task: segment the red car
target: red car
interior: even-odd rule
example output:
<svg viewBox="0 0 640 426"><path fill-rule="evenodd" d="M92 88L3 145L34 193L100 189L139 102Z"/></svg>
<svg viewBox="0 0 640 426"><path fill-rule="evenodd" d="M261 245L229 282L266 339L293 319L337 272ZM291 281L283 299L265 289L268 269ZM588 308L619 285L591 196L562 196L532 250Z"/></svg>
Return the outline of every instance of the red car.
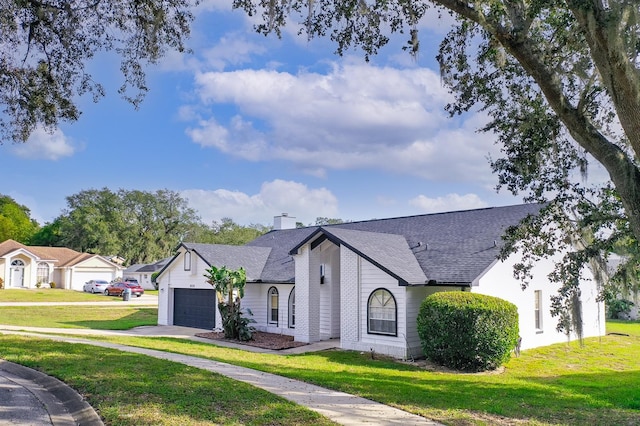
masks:
<svg viewBox="0 0 640 426"><path fill-rule="evenodd" d="M134 283L126 282L117 282L119 283L114 283L110 285L105 289L104 294L108 296L112 295L121 296L124 291L128 288L131 292L131 295L136 295L134 296L139 297L144 293L144 289L139 285Z"/></svg>

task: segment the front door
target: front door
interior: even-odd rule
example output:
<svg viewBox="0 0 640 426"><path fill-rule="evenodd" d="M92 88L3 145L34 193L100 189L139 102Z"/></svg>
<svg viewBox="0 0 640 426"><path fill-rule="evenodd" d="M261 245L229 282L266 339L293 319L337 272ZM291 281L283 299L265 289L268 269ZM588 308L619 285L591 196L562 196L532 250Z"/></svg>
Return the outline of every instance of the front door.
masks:
<svg viewBox="0 0 640 426"><path fill-rule="evenodd" d="M25 266L23 260L14 260L11 264L11 280L10 287L23 287L24 273L24 268Z"/></svg>

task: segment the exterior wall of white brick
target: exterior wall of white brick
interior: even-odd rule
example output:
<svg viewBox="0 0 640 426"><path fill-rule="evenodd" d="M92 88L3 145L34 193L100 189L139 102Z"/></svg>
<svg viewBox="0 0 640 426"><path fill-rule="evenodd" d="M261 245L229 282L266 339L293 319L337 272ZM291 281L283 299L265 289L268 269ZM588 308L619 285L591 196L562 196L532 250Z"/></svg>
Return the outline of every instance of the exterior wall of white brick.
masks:
<svg viewBox="0 0 640 426"><path fill-rule="evenodd" d="M340 249L340 260L341 282L340 294L341 302L341 327L340 332L341 346L346 349L351 349L355 347L360 339L360 331L359 327L360 309L359 299L360 289L359 287L360 283L359 258L354 252L342 246Z"/></svg>
<svg viewBox="0 0 640 426"><path fill-rule="evenodd" d="M295 263L295 274L297 286L296 291L296 317L295 340L303 342L312 342L319 341L319 267L320 263L316 256L312 255L309 245L304 245L294 257ZM318 278L313 279L312 275Z"/></svg>
<svg viewBox="0 0 640 426"><path fill-rule="evenodd" d="M538 347L567 341L567 335L555 331L558 319L551 316L551 302L550 297L557 293L557 286L548 281L547 275L551 272L553 265L550 260L540 262L534 267L532 283L523 291L520 285L513 277L513 266L516 260L516 256L512 256L504 262L497 262L485 275L480 278L478 286L473 286L471 291L498 297L509 301L518 307L519 319L519 326L522 339L522 349ZM605 335L605 318L604 305L596 301L598 290L594 280L585 279L581 282L584 337L591 337ZM536 329L535 322L535 305L534 292L537 290L541 291L542 299L541 313L542 325L541 329ZM576 335L572 335L570 339L575 339Z"/></svg>

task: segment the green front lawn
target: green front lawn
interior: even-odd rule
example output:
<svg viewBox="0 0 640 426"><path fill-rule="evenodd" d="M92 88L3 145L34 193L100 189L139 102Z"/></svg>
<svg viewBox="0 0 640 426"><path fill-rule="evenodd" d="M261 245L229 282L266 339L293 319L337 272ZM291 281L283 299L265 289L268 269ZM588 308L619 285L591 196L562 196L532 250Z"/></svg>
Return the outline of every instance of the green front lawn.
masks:
<svg viewBox="0 0 640 426"><path fill-rule="evenodd" d="M565 425L640 425L640 323L623 323L613 322L611 328L623 327L629 336L611 335L600 338L587 339L583 348L578 343L562 344L526 351L506 364L504 371L482 374L464 374L430 371L422 367L379 357L372 360L370 354L337 350L291 356L269 355L218 347L212 344L165 338L119 337L91 337L97 339L197 356L230 363L306 381L325 387L359 395L452 425L488 424ZM16 359L24 358L38 362L49 357L46 350L36 350L38 344L16 342L14 337L1 337L0 352ZM99 385L92 385L97 398L109 398ZM75 374L83 376L81 368Z"/></svg>
<svg viewBox="0 0 640 426"><path fill-rule="evenodd" d="M0 306L0 324L17 326L59 328L77 328L107 330L127 330L138 326L157 325L158 309L154 307L136 307L123 303L123 306L87 306L83 305L73 306Z"/></svg>
<svg viewBox="0 0 640 426"><path fill-rule="evenodd" d="M640 425L640 322L610 321L607 325L608 337L586 339L584 348L577 343L555 345L526 351L506 364L504 371L484 374L462 374L434 371L415 365L349 351L327 351L294 356L268 355L218 347L213 344L166 338L124 337L91 337L97 339L203 357L282 375L365 397L453 425L487 424ZM185 379L178 386L163 375L138 376L136 365L140 363L162 370L168 368L142 356L115 353L89 346L58 343L0 335L0 357L39 368L62 379L90 396L110 424L201 424L222 423L278 424L270 414L241 399L244 409L232 406L237 413L230 417L209 406L221 403L225 408L230 404L225 393L218 390L201 398L177 400L172 391L187 395L207 393L202 387L203 380L182 371L167 369ZM156 324L156 308L136 308L124 305L120 307L0 307L0 322L26 326L35 325L48 327L124 329L137 325ZM207 378L214 389L235 389L236 384L214 376ZM122 403L119 386L127 397L139 400L134 404L125 404L121 415L118 408ZM284 420L282 424L311 424L319 419L308 420L308 413L301 416L307 420ZM116 372L104 360L127 359ZM289 415L296 415L297 409L275 401L278 410L292 411ZM89 368L82 360L87 356L93 359L93 366ZM250 400L255 389L242 387ZM126 384L127 363L133 365L128 372L131 385ZM102 381L114 381L107 387ZM201 417L192 413L202 411Z"/></svg>
<svg viewBox="0 0 640 426"><path fill-rule="evenodd" d="M151 357L81 344L66 344L43 339L0 335L0 356L4 359L38 369L58 378L70 385L81 393L102 417L107 425L176 425L326 425L333 424L316 413L252 386L203 370Z"/></svg>
<svg viewBox="0 0 640 426"><path fill-rule="evenodd" d="M58 289L43 288L39 289L4 289L0 290L0 302L103 302L114 301L114 298L107 297L101 294L93 294L72 290Z"/></svg>

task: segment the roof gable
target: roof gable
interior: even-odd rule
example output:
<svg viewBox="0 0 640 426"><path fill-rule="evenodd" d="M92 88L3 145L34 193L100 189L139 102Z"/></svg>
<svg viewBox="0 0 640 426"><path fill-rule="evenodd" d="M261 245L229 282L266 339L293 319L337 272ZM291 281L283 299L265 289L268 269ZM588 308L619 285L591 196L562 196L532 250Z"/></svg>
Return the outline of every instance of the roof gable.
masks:
<svg viewBox="0 0 640 426"><path fill-rule="evenodd" d="M335 237L340 243L397 279L403 284L425 284L428 280L411 250L404 236L393 234L387 234L336 228L327 230L323 229L322 231Z"/></svg>
<svg viewBox="0 0 640 426"><path fill-rule="evenodd" d="M28 247L14 240L10 239L0 243L0 257L4 256L10 253L20 249L24 250L29 251Z"/></svg>

